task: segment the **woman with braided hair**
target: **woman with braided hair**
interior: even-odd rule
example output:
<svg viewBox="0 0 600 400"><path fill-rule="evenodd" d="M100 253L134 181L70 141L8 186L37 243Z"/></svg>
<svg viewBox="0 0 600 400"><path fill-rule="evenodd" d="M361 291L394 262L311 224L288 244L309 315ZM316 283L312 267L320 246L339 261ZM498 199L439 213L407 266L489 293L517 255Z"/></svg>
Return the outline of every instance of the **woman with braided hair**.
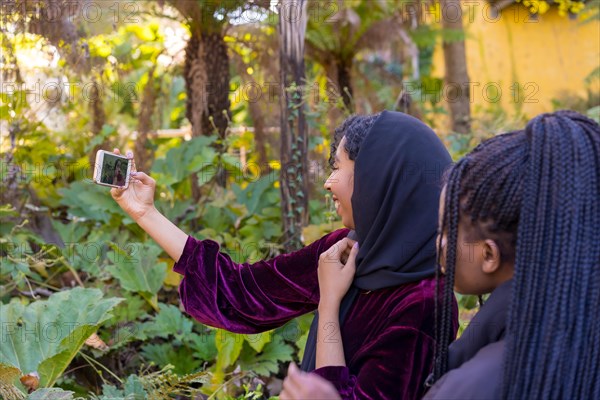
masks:
<svg viewBox="0 0 600 400"><path fill-rule="evenodd" d="M450 169L440 204L441 233L438 245L444 285L436 360L432 380L435 384L426 395L426 399L600 399L600 221L600 125L572 110L539 115L529 122L526 129L497 136L483 143ZM451 327L453 288L458 292L478 295L492 293L459 340L448 346L453 334Z"/></svg>

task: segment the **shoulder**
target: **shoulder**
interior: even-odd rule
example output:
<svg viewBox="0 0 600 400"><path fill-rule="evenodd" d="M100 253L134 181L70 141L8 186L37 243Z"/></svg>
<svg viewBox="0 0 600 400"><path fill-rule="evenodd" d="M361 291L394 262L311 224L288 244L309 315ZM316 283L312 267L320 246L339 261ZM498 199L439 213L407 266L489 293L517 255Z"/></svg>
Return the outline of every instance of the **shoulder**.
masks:
<svg viewBox="0 0 600 400"><path fill-rule="evenodd" d="M496 399L500 398L503 362L505 346L504 340L487 345L480 349L475 356L466 362L460 367L450 371L443 376L430 390L424 398L428 400L439 399L449 400L456 399L466 400L471 399Z"/></svg>
<svg viewBox="0 0 600 400"><path fill-rule="evenodd" d="M334 231L323 236L307 246L307 248L313 248L317 251L322 252L328 249L336 243L346 237L350 231L350 230L346 228L341 228L343 229L338 229Z"/></svg>
<svg viewBox="0 0 600 400"><path fill-rule="evenodd" d="M374 292L361 297L361 308L373 312L372 320L380 322L382 328L395 331L399 329L412 331L416 334L429 336L433 341L435 321L435 278L427 278L419 281L378 290Z"/></svg>
<svg viewBox="0 0 600 400"><path fill-rule="evenodd" d="M314 262L316 256L317 260L321 253L325 252L327 250L337 242L347 236L350 230L345 228L346 229L339 229L327 234L311 243L295 251L278 255L273 259L281 261L286 260L292 260L300 262Z"/></svg>
<svg viewBox="0 0 600 400"><path fill-rule="evenodd" d="M390 297L394 299L395 305L395 311L402 312L406 312L407 309L415 309L415 311L422 313L422 317L426 317L434 312L435 306L435 299L436 281L435 277L430 277L419 281L401 285L394 288L390 294Z"/></svg>

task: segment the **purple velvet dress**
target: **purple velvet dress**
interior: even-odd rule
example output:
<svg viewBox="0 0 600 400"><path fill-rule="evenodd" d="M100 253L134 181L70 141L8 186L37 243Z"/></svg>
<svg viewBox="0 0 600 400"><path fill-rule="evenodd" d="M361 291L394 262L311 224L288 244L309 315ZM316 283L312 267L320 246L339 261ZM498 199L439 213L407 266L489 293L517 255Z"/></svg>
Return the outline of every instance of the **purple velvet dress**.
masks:
<svg viewBox="0 0 600 400"><path fill-rule="evenodd" d="M253 263L236 264L228 255L219 252L219 244L210 240L201 241L189 236L180 259L173 269L184 277L179 287L179 294L186 312L201 323L239 333L257 333L279 327L294 318L317 309L319 298L317 270L319 255L348 234L348 229L339 229L295 252L278 256L270 260ZM434 302L435 278L430 278L418 282L377 290L359 295L342 326L342 335L347 367L333 366L319 368L313 371L334 384L344 399L418 399L423 393L423 383L431 369L434 345Z"/></svg>

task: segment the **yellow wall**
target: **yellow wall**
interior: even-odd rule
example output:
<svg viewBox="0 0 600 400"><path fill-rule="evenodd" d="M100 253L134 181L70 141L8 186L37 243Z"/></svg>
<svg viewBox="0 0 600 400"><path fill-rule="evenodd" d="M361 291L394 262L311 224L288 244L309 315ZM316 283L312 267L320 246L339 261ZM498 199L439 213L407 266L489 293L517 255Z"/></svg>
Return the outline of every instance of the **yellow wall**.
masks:
<svg viewBox="0 0 600 400"><path fill-rule="evenodd" d="M473 87L472 112L474 117L496 97L495 87L500 87L502 91L499 100L504 110L510 115L517 115L514 93L511 89L516 81L526 89L519 99L527 99L522 105L522 111L528 119L542 112L553 111L551 99L560 98L566 93L587 98L585 79L591 72L600 65L600 22L596 21L583 25L579 21L559 16L556 7L539 16L537 21L531 19L525 7L515 4L503 9L499 18L492 20L489 3L481 1L472 1L470 6L472 13L466 7L464 14L465 27L467 34L466 45L468 73L471 81L481 84ZM443 77L444 72L441 45L434 55L435 75ZM600 79L595 79L591 91L600 92ZM488 83L488 101L483 92L483 87Z"/></svg>

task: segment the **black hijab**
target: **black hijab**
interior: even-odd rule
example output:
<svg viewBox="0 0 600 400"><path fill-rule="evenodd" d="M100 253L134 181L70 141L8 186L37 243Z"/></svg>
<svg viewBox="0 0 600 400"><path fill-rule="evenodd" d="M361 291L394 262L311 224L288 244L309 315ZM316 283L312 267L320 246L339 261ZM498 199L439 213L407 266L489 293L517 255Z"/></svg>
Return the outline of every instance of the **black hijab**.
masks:
<svg viewBox="0 0 600 400"><path fill-rule="evenodd" d="M365 137L355 160L354 173L354 188L351 201L359 250L356 262L357 267L353 284L341 303L340 312L340 327L360 290L375 290L415 282L434 275L436 262L435 239L436 235L441 176L452 160L441 141L429 127L414 117L399 112L383 111ZM301 368L305 371L315 370L318 317L316 312L310 331Z"/></svg>

